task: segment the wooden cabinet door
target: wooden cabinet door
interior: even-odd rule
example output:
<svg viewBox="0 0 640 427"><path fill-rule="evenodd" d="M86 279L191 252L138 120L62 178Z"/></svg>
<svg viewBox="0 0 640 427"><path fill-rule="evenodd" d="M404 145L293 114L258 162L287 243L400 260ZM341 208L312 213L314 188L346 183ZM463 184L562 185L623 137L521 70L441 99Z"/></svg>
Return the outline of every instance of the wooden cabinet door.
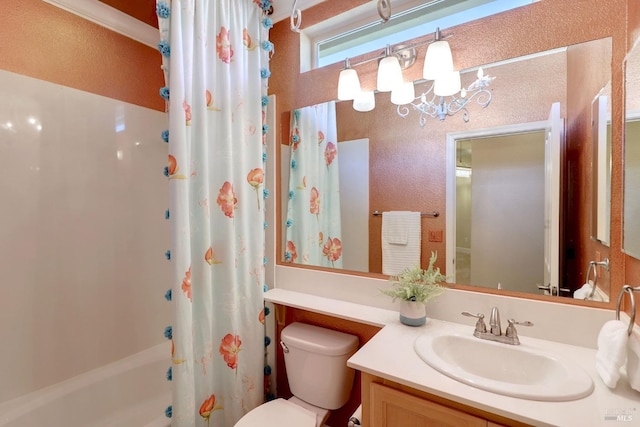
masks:
<svg viewBox="0 0 640 427"><path fill-rule="evenodd" d="M371 427L487 427L487 421L454 409L446 407L412 395L377 383L371 383L370 391L371 403Z"/></svg>

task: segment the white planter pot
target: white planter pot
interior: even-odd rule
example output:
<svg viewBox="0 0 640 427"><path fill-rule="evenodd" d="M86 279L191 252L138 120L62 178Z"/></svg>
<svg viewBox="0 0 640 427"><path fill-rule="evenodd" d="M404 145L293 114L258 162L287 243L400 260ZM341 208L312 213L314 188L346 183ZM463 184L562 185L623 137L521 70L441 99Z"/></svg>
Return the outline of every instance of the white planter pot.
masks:
<svg viewBox="0 0 640 427"><path fill-rule="evenodd" d="M399 315L401 323L411 326L420 326L426 323L426 308L424 304L419 302L411 301L401 301Z"/></svg>

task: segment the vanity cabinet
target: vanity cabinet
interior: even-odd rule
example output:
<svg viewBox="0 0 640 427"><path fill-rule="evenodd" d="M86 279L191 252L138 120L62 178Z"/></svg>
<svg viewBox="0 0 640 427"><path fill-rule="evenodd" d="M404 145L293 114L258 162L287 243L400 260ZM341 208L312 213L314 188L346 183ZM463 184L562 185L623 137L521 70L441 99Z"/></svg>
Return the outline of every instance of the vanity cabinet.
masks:
<svg viewBox="0 0 640 427"><path fill-rule="evenodd" d="M416 390L370 374L362 373L362 409L363 425L374 427L491 427L522 426L526 425L503 417L463 405L440 397Z"/></svg>

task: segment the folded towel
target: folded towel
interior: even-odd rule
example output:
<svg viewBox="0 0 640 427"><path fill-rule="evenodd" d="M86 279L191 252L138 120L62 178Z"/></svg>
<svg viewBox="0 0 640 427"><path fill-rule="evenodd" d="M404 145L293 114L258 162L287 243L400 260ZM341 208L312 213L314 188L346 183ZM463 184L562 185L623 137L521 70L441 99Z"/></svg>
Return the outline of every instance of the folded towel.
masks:
<svg viewBox="0 0 640 427"><path fill-rule="evenodd" d="M382 250L382 273L389 275L397 275L405 269L413 267L420 264L421 244L421 219L420 212L414 212L399 211L395 212L383 212L381 236ZM402 239L406 229L406 241ZM405 241L403 243L392 243Z"/></svg>
<svg viewBox="0 0 640 427"><path fill-rule="evenodd" d="M634 330L628 340L627 353L627 363L626 367L628 380L632 388L637 391L640 391L640 334Z"/></svg>
<svg viewBox="0 0 640 427"><path fill-rule="evenodd" d="M597 342L598 346L598 351L596 355L596 370L607 387L611 388L615 388L620 376L620 368L625 364L627 353L628 334L627 333L628 325L619 320L611 320L604 324L599 333Z"/></svg>

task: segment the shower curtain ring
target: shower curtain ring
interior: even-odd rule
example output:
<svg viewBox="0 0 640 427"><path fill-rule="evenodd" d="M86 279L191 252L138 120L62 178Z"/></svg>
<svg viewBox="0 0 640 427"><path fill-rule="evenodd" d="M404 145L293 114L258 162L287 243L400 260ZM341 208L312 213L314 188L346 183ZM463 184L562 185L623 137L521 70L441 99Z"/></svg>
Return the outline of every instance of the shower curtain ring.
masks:
<svg viewBox="0 0 640 427"><path fill-rule="evenodd" d="M300 27L302 19L302 14L300 9L297 9L297 4L298 0L294 0L292 7L292 10L290 18L290 27L291 31L296 32L300 32Z"/></svg>
<svg viewBox="0 0 640 427"><path fill-rule="evenodd" d="M385 23L390 19L391 15L391 0L378 0L377 6L377 10L379 15L384 23Z"/></svg>

